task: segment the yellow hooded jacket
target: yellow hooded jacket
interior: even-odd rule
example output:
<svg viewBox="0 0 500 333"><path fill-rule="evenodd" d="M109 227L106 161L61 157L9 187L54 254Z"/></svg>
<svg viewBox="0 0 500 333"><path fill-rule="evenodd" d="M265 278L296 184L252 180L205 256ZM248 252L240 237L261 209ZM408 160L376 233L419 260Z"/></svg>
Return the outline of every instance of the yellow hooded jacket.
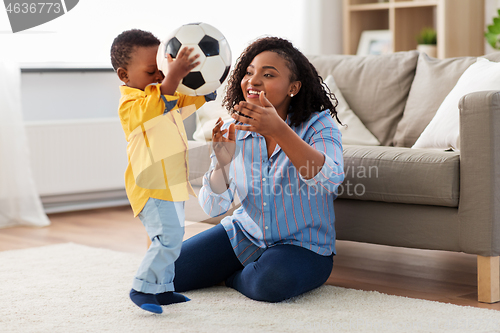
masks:
<svg viewBox="0 0 500 333"><path fill-rule="evenodd" d="M127 147L128 165L125 174L125 183L127 195L135 216L139 214L150 197L168 201L183 201L188 200L189 194L196 196L189 182L188 150L188 142L183 121L205 103L209 99L204 96L191 97L180 94L176 92L174 96L161 96L160 85L156 84L147 86L144 91L126 86L120 86L121 96L119 110L119 117L128 143Z"/></svg>

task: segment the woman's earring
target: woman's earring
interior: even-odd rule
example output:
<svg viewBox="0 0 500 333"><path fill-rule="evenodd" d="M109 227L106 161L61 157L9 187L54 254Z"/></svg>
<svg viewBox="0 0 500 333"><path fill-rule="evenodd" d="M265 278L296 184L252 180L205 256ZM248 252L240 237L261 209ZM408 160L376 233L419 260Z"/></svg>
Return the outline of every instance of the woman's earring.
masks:
<svg viewBox="0 0 500 333"><path fill-rule="evenodd" d="M294 96L293 92L290 96L292 99Z"/></svg>

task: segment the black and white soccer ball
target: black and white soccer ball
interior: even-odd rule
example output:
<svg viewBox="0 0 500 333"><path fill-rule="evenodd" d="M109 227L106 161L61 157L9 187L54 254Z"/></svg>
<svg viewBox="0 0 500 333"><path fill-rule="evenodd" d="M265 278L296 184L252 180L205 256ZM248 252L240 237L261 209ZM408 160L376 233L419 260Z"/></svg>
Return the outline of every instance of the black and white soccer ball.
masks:
<svg viewBox="0 0 500 333"><path fill-rule="evenodd" d="M221 86L229 74L231 63L231 51L228 42L222 33L214 27L205 23L195 23L184 25L175 30L166 38L160 44L157 55L157 67L167 76L168 66L167 54L169 54L175 59L179 51L186 46L195 48L191 55L199 54L200 65L196 66L182 81L176 90L184 95L197 96L206 95L214 91Z"/></svg>

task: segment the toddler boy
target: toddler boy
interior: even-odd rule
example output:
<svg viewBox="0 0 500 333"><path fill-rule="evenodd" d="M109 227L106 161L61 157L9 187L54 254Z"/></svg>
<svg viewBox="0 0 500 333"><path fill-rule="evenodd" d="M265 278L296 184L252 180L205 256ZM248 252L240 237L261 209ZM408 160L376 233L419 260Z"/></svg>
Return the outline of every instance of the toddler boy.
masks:
<svg viewBox="0 0 500 333"><path fill-rule="evenodd" d="M128 142L127 151L129 163L125 172L125 183L127 195L135 216L139 216L152 242L135 276L130 293L131 300L142 309L155 313L162 313L161 305L165 305L188 301L187 297L174 292L174 263L180 253L184 231L184 202L189 198L189 194L195 194L188 180L187 139L183 121L206 102L215 99L215 93L205 96L189 97L176 92L176 88L184 77L199 64L197 55L191 56L193 49L183 48L174 60L168 55L168 71L166 76L157 68L156 55L160 42L153 34L137 29L124 31L114 39L111 49L111 62L119 78L125 84L120 87L121 95L119 107L119 117Z"/></svg>

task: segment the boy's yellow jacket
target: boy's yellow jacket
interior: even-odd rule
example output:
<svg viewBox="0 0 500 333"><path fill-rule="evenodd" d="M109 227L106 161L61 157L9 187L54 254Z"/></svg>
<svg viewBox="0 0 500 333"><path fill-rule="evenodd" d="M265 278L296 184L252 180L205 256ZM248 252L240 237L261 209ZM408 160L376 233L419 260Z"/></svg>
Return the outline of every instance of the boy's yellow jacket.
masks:
<svg viewBox="0 0 500 333"><path fill-rule="evenodd" d="M127 139L128 166L125 172L125 181L126 191L135 216L139 214L149 198L154 198L169 201L183 201L188 200L189 194L196 196L189 182L188 150L188 143L183 121L205 103L205 96L190 97L177 93L173 96L161 96L160 84L147 86L144 91L126 86L120 86L121 96L119 110L119 117Z"/></svg>

